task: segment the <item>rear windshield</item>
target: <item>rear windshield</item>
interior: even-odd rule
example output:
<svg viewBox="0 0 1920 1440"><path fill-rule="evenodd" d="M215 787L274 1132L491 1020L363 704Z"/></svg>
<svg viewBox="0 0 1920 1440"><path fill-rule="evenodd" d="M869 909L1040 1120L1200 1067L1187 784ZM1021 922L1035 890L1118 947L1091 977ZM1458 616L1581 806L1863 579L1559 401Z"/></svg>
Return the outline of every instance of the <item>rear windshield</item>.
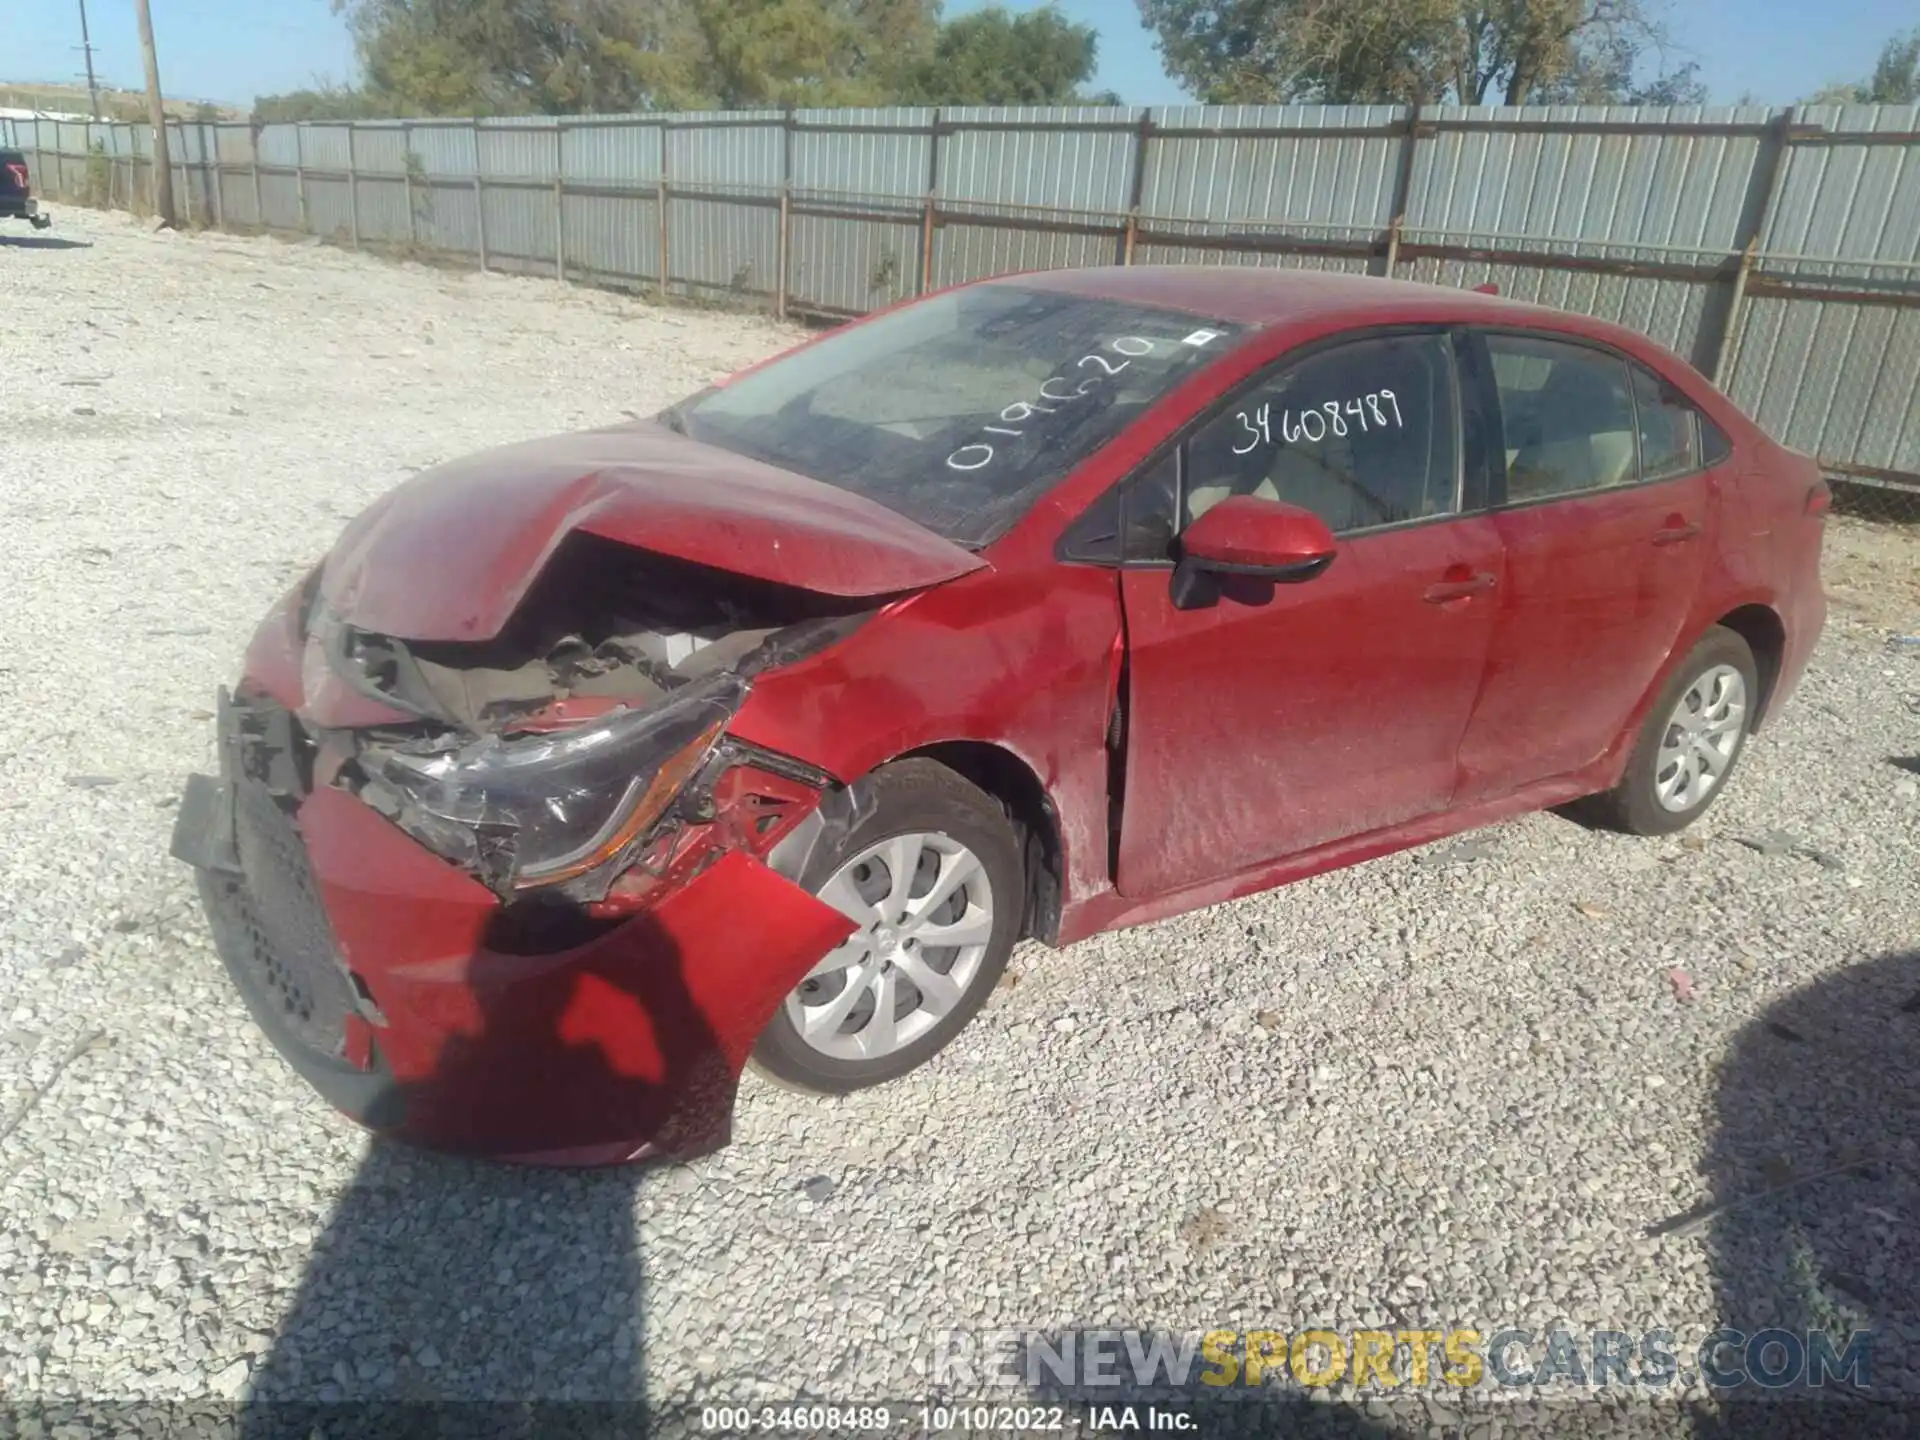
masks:
<svg viewBox="0 0 1920 1440"><path fill-rule="evenodd" d="M1241 327L1181 312L1001 284L956 290L837 334L681 406L671 417L692 438L859 493L964 546L984 546L1016 523L1043 493L1183 379L1223 352Z"/></svg>

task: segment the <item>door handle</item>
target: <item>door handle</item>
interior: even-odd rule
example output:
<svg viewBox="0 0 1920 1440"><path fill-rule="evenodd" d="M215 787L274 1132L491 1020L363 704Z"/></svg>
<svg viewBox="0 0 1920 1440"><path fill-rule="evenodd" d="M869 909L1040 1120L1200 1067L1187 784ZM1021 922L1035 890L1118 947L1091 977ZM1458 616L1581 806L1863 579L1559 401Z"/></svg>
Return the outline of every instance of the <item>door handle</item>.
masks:
<svg viewBox="0 0 1920 1440"><path fill-rule="evenodd" d="M1670 517L1653 538L1652 544L1662 546L1685 542L1699 536L1704 528L1700 523L1687 521L1677 515Z"/></svg>
<svg viewBox="0 0 1920 1440"><path fill-rule="evenodd" d="M1495 588L1497 580L1494 574L1483 572L1477 572L1464 578L1444 580L1433 585L1426 590L1424 597L1428 603L1443 604L1491 591Z"/></svg>

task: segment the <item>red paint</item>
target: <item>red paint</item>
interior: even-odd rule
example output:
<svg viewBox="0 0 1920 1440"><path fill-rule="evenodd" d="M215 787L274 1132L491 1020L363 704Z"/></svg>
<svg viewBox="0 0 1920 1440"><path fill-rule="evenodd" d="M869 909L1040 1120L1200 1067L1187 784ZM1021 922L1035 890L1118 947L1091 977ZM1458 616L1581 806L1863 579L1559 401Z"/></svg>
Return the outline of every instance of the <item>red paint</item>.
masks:
<svg viewBox="0 0 1920 1440"><path fill-rule="evenodd" d="M351 796L322 789L306 800L298 819L343 959L366 984L388 1023L372 1029L372 1042L406 1098L402 1137L457 1151L509 1157L594 1146L633 1152L649 1142L665 1153L692 1153L723 1140L739 1070L774 1007L820 955L846 937L851 922L747 856L731 852L654 907L576 949L539 957L502 953L489 942L500 905L490 892L420 847Z"/></svg>
<svg viewBox="0 0 1920 1440"><path fill-rule="evenodd" d="M1181 554L1241 570L1297 564L1333 555L1338 545L1326 524L1310 511L1268 500L1236 495L1222 500L1193 523L1181 536Z"/></svg>
<svg viewBox="0 0 1920 1440"><path fill-rule="evenodd" d="M1484 517L1400 529L1342 543L1326 572L1304 583L1249 587L1249 599L1183 612L1172 607L1164 572L1134 569L1122 576L1131 652L1132 719L1118 881L1122 895L1143 899L1352 835L1410 822L1446 808L1453 793L1458 747L1474 708L1498 602L1494 593L1432 604L1426 592L1455 573L1501 574L1501 548L1494 523Z"/></svg>
<svg viewBox="0 0 1920 1440"><path fill-rule="evenodd" d="M833 595L899 597L839 644L757 679L730 732L852 782L902 754L958 743L996 747L1044 792L1063 867L1058 943L1215 903L1601 790L1616 780L1657 689L1707 628L1739 609L1785 632L1769 711L1790 695L1823 624L1817 469L1774 443L1677 358L1620 327L1485 295L1350 277L1230 268L1136 268L1025 275L1019 283L1182 308L1255 326L1060 484L982 555L961 551L880 506L642 425L501 451L418 478L351 526L325 572L326 593L358 626L407 638L475 638L496 634L562 538L572 530ZM576 1164L679 1151L721 1132L739 1066L774 1007L847 923L760 863L770 846L813 806L807 786L744 770L715 793L719 815L619 882L596 914L631 918L568 953L527 958L497 949L498 900L341 791L320 789L299 813L339 946L389 1019L369 1040L410 1100L404 1133L437 1145ZM1110 568L1058 559L1061 536L1089 506L1230 387L1309 342L1374 325L1515 326L1609 345L1666 378L1732 440L1724 465L1680 479L1331 538L1317 520L1266 502L1223 501L1186 538L1195 551L1245 566L1333 551L1325 572L1291 584L1235 576L1216 604L1181 611L1170 602L1171 565ZM282 602L248 652L248 680L317 723L368 723L303 649L294 613ZM1116 707L1125 707L1124 754L1107 749Z"/></svg>
<svg viewBox="0 0 1920 1440"><path fill-rule="evenodd" d="M444 465L413 478L348 527L326 566L322 589L331 607L358 629L408 640L482 640L495 636L562 541L575 530L672 557L836 596L882 595L933 584L981 567L984 561L875 502L783 470L697 444L650 422L531 442Z"/></svg>

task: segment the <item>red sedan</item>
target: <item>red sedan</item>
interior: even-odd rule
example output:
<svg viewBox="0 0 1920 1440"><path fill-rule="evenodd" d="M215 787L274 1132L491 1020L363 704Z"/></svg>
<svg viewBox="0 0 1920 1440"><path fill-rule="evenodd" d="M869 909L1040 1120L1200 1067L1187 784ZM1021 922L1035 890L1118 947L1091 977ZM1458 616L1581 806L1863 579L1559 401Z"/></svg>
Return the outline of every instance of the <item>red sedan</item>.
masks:
<svg viewBox="0 0 1920 1440"><path fill-rule="evenodd" d="M1828 492L1813 462L1774 443L1683 362L1630 330L1475 292L1269 269L1139 267L1056 272L981 282L896 307L733 377L650 421L496 450L422 475L379 500L264 622L220 711L220 776L191 779L173 850L196 868L219 951L257 1021L300 1074L362 1124L440 1148L570 1164L696 1153L724 1141L741 1066L828 1094L888 1080L928 1060L976 1013L1023 935L1057 947L1566 801L1639 835L1684 827L1726 787L1747 735L1789 696L1825 619L1817 568Z"/></svg>

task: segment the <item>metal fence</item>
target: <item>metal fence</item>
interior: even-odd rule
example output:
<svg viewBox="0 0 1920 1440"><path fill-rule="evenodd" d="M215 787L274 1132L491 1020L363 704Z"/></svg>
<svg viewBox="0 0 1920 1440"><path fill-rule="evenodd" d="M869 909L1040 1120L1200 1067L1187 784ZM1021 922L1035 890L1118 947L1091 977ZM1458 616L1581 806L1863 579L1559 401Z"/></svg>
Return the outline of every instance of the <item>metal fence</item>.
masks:
<svg viewBox="0 0 1920 1440"><path fill-rule="evenodd" d="M352 244L451 252L490 267L673 295L756 297L779 313L852 316L927 289L1016 269L1110 263L1236 263L1331 269L1472 286L1604 317L1639 329L1691 359L1782 441L1815 455L1861 500L1912 513L1920 488L1920 107L1289 107L878 109L274 125L181 123L169 129L176 193L193 224L309 232ZM25 150L52 196L137 208L151 202L153 142L149 126L0 121L0 141Z"/></svg>

